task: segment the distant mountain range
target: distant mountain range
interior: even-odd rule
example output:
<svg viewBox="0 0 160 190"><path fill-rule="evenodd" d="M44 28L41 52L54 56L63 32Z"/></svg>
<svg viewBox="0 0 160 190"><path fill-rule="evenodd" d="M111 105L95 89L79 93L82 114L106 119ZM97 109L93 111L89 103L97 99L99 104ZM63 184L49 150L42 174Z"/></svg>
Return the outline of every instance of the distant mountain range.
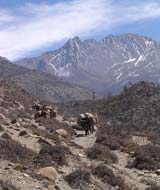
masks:
<svg viewBox="0 0 160 190"><path fill-rule="evenodd" d="M80 100L91 99L92 97L92 92L88 90L76 85L70 84L57 77L50 74L40 72L29 69L16 65L12 64L11 62L6 59L2 57L0 57L0 80L8 80L12 81L18 86L30 93L39 97L42 99L47 100L53 102L59 102L75 100Z"/></svg>
<svg viewBox="0 0 160 190"><path fill-rule="evenodd" d="M137 35L139 34L124 34L122 35L116 35L118 36L111 35L98 42L99 41L91 40L82 41L77 37L71 39L61 48L57 50L48 52L38 57L28 58L15 62L16 64L32 69L45 72L50 73L57 76L63 77L66 81L73 82L79 85L98 91L109 91L116 92L120 90L126 83L130 82L134 82L142 80L147 80L153 82L160 82L160 44L148 37Z"/></svg>

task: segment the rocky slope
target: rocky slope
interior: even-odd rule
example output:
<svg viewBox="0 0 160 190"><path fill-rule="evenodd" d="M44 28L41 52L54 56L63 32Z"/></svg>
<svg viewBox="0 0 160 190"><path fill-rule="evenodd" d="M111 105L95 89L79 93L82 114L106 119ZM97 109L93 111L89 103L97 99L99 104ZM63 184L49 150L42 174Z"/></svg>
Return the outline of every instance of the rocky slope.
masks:
<svg viewBox="0 0 160 190"><path fill-rule="evenodd" d="M142 80L146 80L154 82L159 82L160 64L159 66L160 56L160 47L159 43L147 37L134 34L125 34L116 36L110 35L102 40L100 41L90 40L82 41L77 37L71 39L61 48L55 51L51 51L44 54L38 57L31 58L27 58L16 62L16 64L33 69L42 71L50 73L55 75L64 77L68 81L74 82L83 86L100 91L107 91L111 90L113 92L119 91L126 83L130 82L134 82Z"/></svg>
<svg viewBox="0 0 160 190"><path fill-rule="evenodd" d="M99 190L148 190L159 189L160 181L159 173L160 165L160 148L158 144L155 145L144 132L128 130L117 123L113 125L99 122L97 132L88 136L84 136L84 131L80 131L76 126L76 118L70 113L73 117L66 117L58 112L57 117L52 119L46 118L34 118L35 110L32 108L33 102L38 99L18 88L12 83L1 81L0 84L0 169L0 190L8 189L9 190L65 190L71 190L75 189L82 190L88 190L92 189ZM63 129L66 133L65 137L62 133L57 133L57 129ZM45 173L39 171L44 171L45 168ZM56 106L51 104L49 106ZM43 104L46 102L40 102Z"/></svg>
<svg viewBox="0 0 160 190"><path fill-rule="evenodd" d="M154 131L160 131L160 125L159 127L160 119L159 111L160 109L160 88L159 84L150 83L141 81L137 83L125 86L124 90L118 95L114 96L109 96L103 99L92 101L84 101L74 102L74 101L66 103L64 102L58 105L65 110L71 110L64 113L67 114L71 113L80 114L81 112L86 111L97 112L104 120L115 121L121 122L130 128L142 129L146 129Z"/></svg>
<svg viewBox="0 0 160 190"><path fill-rule="evenodd" d="M49 101L56 102L74 100L81 100L88 99L92 98L92 92L79 86L70 84L55 76L48 74L32 70L15 65L10 62L4 58L0 57L0 79L3 80L9 80L13 81L19 86L31 93L41 98Z"/></svg>

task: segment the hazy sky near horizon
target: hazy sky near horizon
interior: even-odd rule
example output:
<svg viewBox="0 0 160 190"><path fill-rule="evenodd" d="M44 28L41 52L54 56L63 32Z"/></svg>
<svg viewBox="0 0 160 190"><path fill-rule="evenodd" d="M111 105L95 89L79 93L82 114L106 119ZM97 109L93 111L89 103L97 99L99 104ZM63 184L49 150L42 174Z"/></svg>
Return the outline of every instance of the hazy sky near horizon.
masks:
<svg viewBox="0 0 160 190"><path fill-rule="evenodd" d="M48 50L57 48L69 39L75 36L79 36L81 39L96 38L98 41L109 34L136 33L154 38L152 39L160 40L160 0L0 0L0 56L6 57L11 60L14 60L29 56L37 55Z"/></svg>

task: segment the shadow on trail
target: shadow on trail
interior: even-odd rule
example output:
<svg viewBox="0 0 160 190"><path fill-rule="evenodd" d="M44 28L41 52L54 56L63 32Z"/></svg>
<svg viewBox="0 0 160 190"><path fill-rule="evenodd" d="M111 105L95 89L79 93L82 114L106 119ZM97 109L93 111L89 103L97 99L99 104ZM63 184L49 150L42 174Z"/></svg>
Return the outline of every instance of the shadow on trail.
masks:
<svg viewBox="0 0 160 190"><path fill-rule="evenodd" d="M86 137L86 135L84 134L77 134L76 137Z"/></svg>

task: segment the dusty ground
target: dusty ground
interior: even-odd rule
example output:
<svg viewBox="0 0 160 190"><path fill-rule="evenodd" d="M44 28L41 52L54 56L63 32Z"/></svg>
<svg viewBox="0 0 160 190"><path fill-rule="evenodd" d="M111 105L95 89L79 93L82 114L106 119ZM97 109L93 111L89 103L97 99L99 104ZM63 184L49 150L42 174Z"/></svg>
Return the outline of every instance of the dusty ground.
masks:
<svg viewBox="0 0 160 190"><path fill-rule="evenodd" d="M100 161L90 160L86 155L86 149L90 148L94 145L96 138L96 132L86 137L84 134L84 131L80 131L76 130L77 135L72 139L69 142L62 138L61 140L61 144L68 147L71 151L73 155L68 155L68 165L61 167L57 168L58 174L58 179L56 183L56 188L52 183L45 179L40 181L30 176L24 171L18 171L14 169L14 164L2 159L0 162L0 179L8 181L13 185L19 190L52 190L56 189L63 190L73 190L67 183L64 177L74 171L78 168L91 168L92 166L96 166L101 163ZM40 138L43 139L51 145L55 145L55 142L51 139L40 136L34 134L30 127L26 128L26 126L33 126L38 129L45 130L45 126L38 124L34 119L32 114L29 119L27 118L18 118L15 124L12 125L10 115L18 110L23 112L25 109L25 105L22 100L21 101L13 99L10 103L6 100L3 89L0 89L0 124L4 131L0 131L0 137L5 132L11 136L15 141L17 141L24 146L38 153L42 145L38 141ZM152 184L160 185L160 175L150 172L146 171L142 171L135 169L130 169L126 167L129 159L131 159L129 154L119 151L113 151L118 158L118 163L107 166L115 173L113 174L119 175L124 178L126 183L130 186L132 190L145 190L145 188ZM94 176L92 176L92 182L89 186L89 189L94 190L115 190L117 187L112 187L103 183L97 178ZM146 137L132 136L131 141L132 141L140 146L151 143ZM67 118L67 121L63 121L63 117L60 115L58 115L57 119L59 123L66 123L70 126L76 125L75 120L77 118ZM19 136L20 131L25 131L27 134L23 136ZM28 110L31 112L32 113L32 110ZM15 104L15 106L12 105Z"/></svg>

